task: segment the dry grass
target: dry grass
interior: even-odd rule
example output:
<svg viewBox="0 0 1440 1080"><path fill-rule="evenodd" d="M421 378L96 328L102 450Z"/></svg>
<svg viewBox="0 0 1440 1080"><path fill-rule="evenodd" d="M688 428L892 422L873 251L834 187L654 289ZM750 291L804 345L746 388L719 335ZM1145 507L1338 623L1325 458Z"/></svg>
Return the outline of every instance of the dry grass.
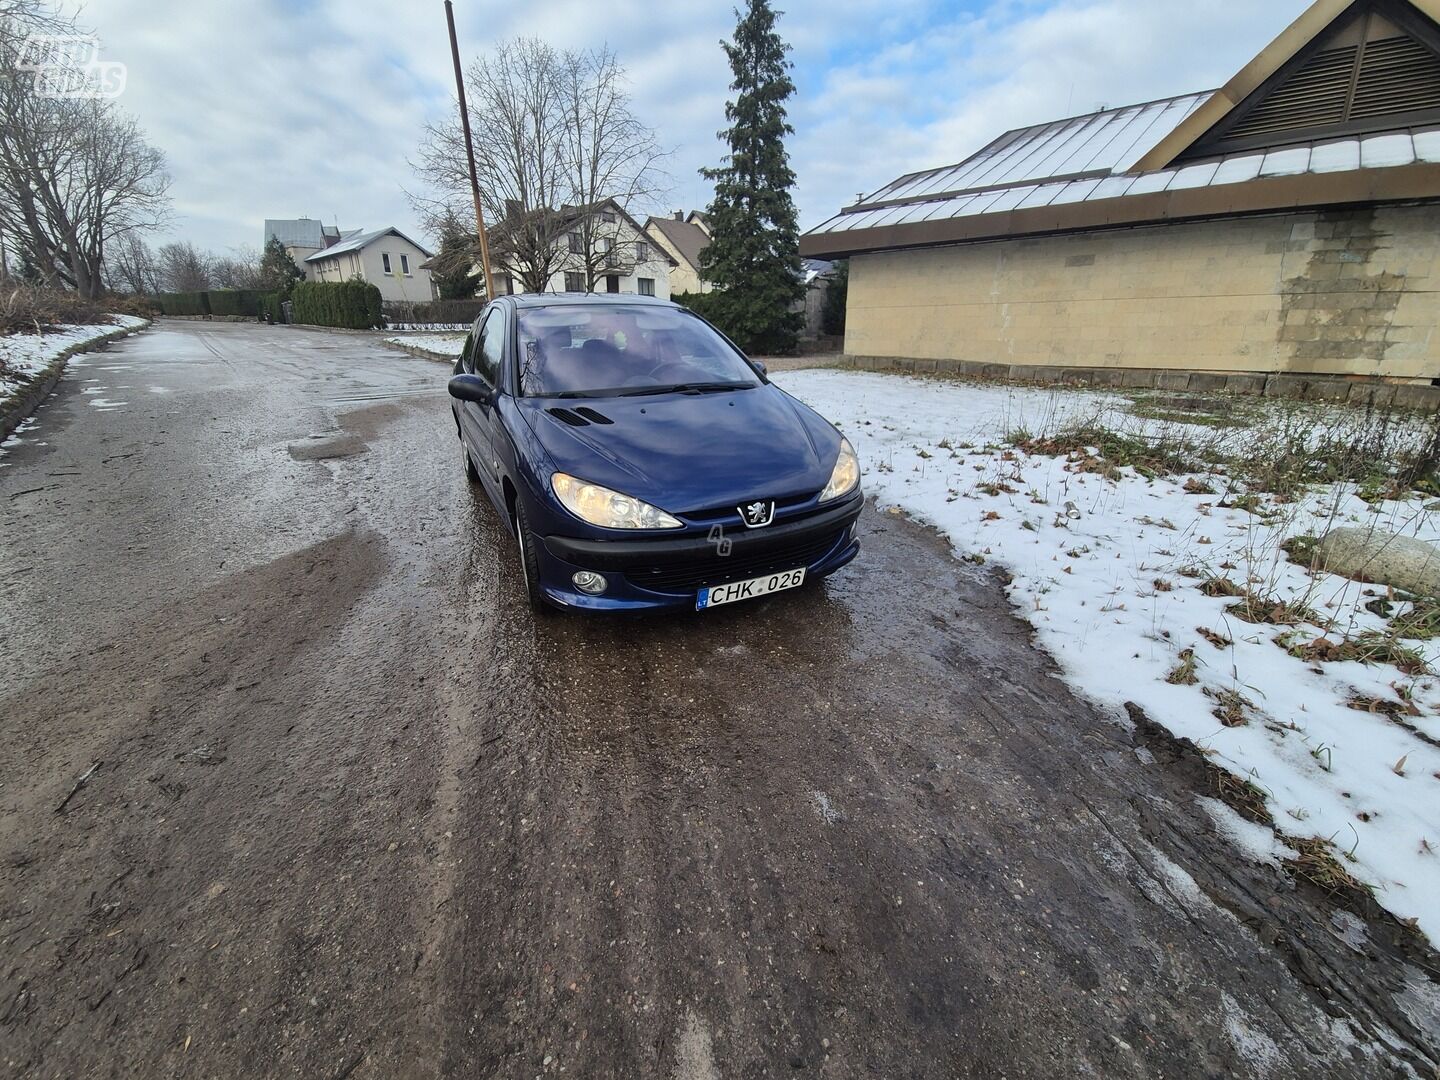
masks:
<svg viewBox="0 0 1440 1080"><path fill-rule="evenodd" d="M1286 838L1286 842L1297 852L1296 858L1287 861L1286 865L1294 876L1308 882L1329 894L1370 894L1372 887L1363 883L1348 871L1333 854L1333 846L1328 840L1317 837L1307 838Z"/></svg>
<svg viewBox="0 0 1440 1080"><path fill-rule="evenodd" d="M1212 645L1218 649L1225 649L1233 644L1232 639L1228 637L1203 627L1196 627L1196 632Z"/></svg>
<svg viewBox="0 0 1440 1080"><path fill-rule="evenodd" d="M1179 664L1166 675L1166 683L1181 685L1193 685L1199 681L1196 673L1197 663L1193 649L1188 648L1179 652Z"/></svg>
<svg viewBox="0 0 1440 1080"><path fill-rule="evenodd" d="M1246 590L1228 578L1213 576L1202 581L1198 587L1205 595L1213 597L1238 597L1246 595Z"/></svg>
<svg viewBox="0 0 1440 1080"><path fill-rule="evenodd" d="M1247 726L1251 714L1255 709L1254 703L1234 689L1216 689L1207 686L1202 692L1217 703L1211 714L1227 727Z"/></svg>
<svg viewBox="0 0 1440 1080"><path fill-rule="evenodd" d="M1248 820L1273 826L1273 820L1268 809L1264 792L1252 782L1214 765L1209 765L1209 774L1218 798Z"/></svg>
<svg viewBox="0 0 1440 1080"><path fill-rule="evenodd" d="M1249 623L1292 626L1307 622L1317 622L1318 616L1307 605L1292 601L1284 601L1274 597L1268 597L1251 592L1244 592L1240 602L1227 606L1227 612L1233 617Z"/></svg>
<svg viewBox="0 0 1440 1080"><path fill-rule="evenodd" d="M109 322L108 315L103 306L83 299L70 292L26 286L10 286L0 291L0 336L15 333L45 333L63 325L84 325Z"/></svg>

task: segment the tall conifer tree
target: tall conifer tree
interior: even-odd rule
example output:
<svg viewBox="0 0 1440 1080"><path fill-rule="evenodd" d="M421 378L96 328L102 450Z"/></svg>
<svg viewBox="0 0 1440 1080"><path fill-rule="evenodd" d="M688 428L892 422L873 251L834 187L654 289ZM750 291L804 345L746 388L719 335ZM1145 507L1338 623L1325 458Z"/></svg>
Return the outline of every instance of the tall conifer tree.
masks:
<svg viewBox="0 0 1440 1080"><path fill-rule="evenodd" d="M744 12L738 11L733 43L722 43L732 67L734 99L726 104L726 117L731 125L719 134L729 145L729 154L719 168L701 170L703 176L715 183L715 197L709 208L712 236L701 257L703 273L719 289L712 300L716 323L750 353L792 352L804 316L790 309L805 296L799 256L797 216L791 194L795 179L783 141L793 130L786 118L785 102L794 94L786 46L775 30L777 14L766 0L747 0Z"/></svg>

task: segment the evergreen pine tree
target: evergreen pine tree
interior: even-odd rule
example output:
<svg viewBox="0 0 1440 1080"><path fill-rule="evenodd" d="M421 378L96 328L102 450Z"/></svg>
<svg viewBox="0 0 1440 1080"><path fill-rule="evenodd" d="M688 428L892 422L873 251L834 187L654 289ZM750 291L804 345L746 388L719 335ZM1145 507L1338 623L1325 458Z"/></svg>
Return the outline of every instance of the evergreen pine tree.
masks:
<svg viewBox="0 0 1440 1080"><path fill-rule="evenodd" d="M304 274L287 251L277 236L271 236L266 243L261 262L260 275L263 289L280 293L282 297L288 299L295 285L304 279Z"/></svg>
<svg viewBox="0 0 1440 1080"><path fill-rule="evenodd" d="M475 270L475 263L478 256L478 238L474 232L467 232L456 216L452 215L447 217L442 225L440 247L432 269L432 275L440 300L467 299L475 297L480 287L481 273Z"/></svg>
<svg viewBox="0 0 1440 1080"><path fill-rule="evenodd" d="M738 22L732 43L722 43L733 69L735 100L727 102L726 117L731 126L720 134L729 146L729 155L719 168L701 170L703 176L715 183L715 197L708 210L712 236L701 257L704 276L718 288L713 300L715 322L746 351L759 354L792 352L804 315L791 310L805 296L799 256L797 216L790 192L795 179L783 141L792 132L783 103L795 92L786 55L790 49L775 31L776 14L767 0L747 0L744 12L736 11Z"/></svg>

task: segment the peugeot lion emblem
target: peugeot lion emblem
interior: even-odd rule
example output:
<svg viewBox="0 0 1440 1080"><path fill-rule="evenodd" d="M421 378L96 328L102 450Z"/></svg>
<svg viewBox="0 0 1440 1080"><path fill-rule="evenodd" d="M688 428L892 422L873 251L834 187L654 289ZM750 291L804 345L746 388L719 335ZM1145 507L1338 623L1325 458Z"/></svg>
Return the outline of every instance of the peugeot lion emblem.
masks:
<svg viewBox="0 0 1440 1080"><path fill-rule="evenodd" d="M769 524L773 518L774 508L774 502L756 501L737 508L740 512L745 525L750 528L758 528Z"/></svg>

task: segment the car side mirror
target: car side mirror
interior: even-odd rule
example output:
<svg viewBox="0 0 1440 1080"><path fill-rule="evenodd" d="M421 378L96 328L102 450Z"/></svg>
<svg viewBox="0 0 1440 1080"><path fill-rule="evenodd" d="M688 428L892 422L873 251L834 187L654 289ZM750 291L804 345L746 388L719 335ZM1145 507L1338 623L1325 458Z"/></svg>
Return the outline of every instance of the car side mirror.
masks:
<svg viewBox="0 0 1440 1080"><path fill-rule="evenodd" d="M448 391L453 398L488 406L493 400L493 389L479 377L472 374L460 374L452 377L448 383Z"/></svg>
<svg viewBox="0 0 1440 1080"><path fill-rule="evenodd" d="M764 362L757 360L751 360L752 365L757 369L762 376L768 377L768 370L767 366Z"/></svg>

